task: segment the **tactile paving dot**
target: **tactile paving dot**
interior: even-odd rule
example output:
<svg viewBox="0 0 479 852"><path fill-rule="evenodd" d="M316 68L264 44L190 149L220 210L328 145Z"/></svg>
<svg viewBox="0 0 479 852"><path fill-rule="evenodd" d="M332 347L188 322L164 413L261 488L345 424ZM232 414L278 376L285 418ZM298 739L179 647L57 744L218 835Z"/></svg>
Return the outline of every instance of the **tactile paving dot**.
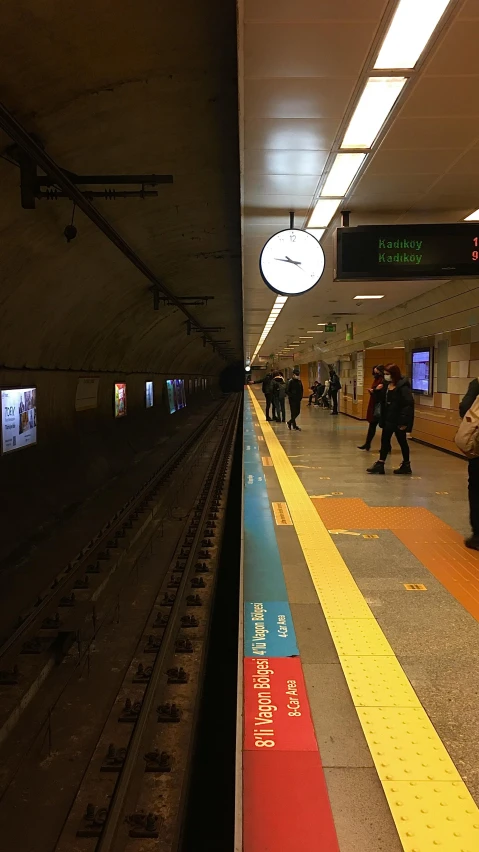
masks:
<svg viewBox="0 0 479 852"><path fill-rule="evenodd" d="M357 618L329 618L328 625L339 655L372 655L381 656L386 655L393 656L394 653L385 636L375 619Z"/></svg>
<svg viewBox="0 0 479 852"><path fill-rule="evenodd" d="M365 706L404 707L421 706L418 698L406 677L397 659L390 656L346 656L341 655L340 660L355 706Z"/></svg>
<svg viewBox="0 0 479 852"><path fill-rule="evenodd" d="M314 574L312 578L325 615L328 621L333 618L340 619L352 618L361 619L373 619L372 613L364 599L358 597L357 589L343 587L338 589L334 584L325 582L324 579L316 584Z"/></svg>
<svg viewBox="0 0 479 852"><path fill-rule="evenodd" d="M398 781L384 784L385 793L405 852L431 852L436 849L441 852L479 852L479 811L473 799L462 781L442 782L419 781L415 782Z"/></svg>
<svg viewBox="0 0 479 852"><path fill-rule="evenodd" d="M461 781L460 776L449 755L438 736L429 718L422 707L408 708L358 707L357 712L381 781L403 780L442 781Z"/></svg>

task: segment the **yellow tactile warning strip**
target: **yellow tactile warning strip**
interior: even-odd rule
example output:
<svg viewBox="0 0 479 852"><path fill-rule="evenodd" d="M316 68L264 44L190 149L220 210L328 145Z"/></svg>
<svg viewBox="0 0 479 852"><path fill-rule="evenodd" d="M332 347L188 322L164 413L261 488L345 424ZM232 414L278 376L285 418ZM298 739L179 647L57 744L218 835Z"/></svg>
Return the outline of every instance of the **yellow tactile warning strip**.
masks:
<svg viewBox="0 0 479 852"><path fill-rule="evenodd" d="M326 617L355 706L405 852L433 852L442 848L446 852L476 852L479 848L479 811L393 652L277 438L268 423L261 421L261 427L319 599ZM250 389L252 403L259 416L259 407Z"/></svg>
<svg viewBox="0 0 479 852"><path fill-rule="evenodd" d="M275 519L277 525L292 525L292 520L286 502L273 502L272 506Z"/></svg>

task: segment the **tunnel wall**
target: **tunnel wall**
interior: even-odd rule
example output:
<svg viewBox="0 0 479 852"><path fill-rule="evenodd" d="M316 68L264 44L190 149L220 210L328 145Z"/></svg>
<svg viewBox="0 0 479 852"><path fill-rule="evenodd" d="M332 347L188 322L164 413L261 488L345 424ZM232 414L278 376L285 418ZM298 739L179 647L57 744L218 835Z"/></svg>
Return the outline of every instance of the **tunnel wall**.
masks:
<svg viewBox="0 0 479 852"><path fill-rule="evenodd" d="M217 376L197 377L191 374L101 373L84 374L67 371L38 371L0 370L0 388L36 388L37 444L0 455L0 563L22 547L35 532L80 504L90 495L113 477L119 475L151 449L168 441L183 430L190 415L204 409L220 394ZM99 378L97 407L78 411L75 407L78 379L93 376ZM165 398L165 381L172 378L184 378L187 401L187 407L170 415ZM114 417L114 384L118 382L127 384L127 415L120 418ZM145 381L154 381L154 406L146 409L145 398ZM196 392L189 392L188 380L194 381L196 377L200 385ZM201 378L207 378L207 390L201 389Z"/></svg>

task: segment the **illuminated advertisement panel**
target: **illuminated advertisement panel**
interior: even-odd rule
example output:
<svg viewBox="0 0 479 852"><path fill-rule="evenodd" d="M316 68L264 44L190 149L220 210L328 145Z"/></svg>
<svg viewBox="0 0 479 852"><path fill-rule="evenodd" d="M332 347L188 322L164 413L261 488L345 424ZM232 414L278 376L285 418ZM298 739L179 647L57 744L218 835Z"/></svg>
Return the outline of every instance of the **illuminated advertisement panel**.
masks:
<svg viewBox="0 0 479 852"><path fill-rule="evenodd" d="M174 379L172 380L167 380L166 382L168 403L170 414L175 413L186 406L186 401L184 384L184 380L180 379Z"/></svg>
<svg viewBox="0 0 479 852"><path fill-rule="evenodd" d="M146 381L145 386L145 397L146 407L149 408L153 406L154 402L154 396L153 381Z"/></svg>
<svg viewBox="0 0 479 852"><path fill-rule="evenodd" d="M126 383L116 383L115 386L114 412L116 418L122 417L127 414L127 400Z"/></svg>
<svg viewBox="0 0 479 852"><path fill-rule="evenodd" d="M1 417L2 429L2 453L6 453L32 445L36 444L37 438L36 393L36 388L22 388L18 389L6 389L1 391L1 403L2 413Z"/></svg>

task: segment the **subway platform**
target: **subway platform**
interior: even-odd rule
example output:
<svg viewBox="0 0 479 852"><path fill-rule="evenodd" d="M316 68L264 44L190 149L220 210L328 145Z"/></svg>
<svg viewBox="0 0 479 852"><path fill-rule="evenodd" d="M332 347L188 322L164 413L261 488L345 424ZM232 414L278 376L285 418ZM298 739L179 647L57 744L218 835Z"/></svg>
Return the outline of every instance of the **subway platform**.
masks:
<svg viewBox="0 0 479 852"><path fill-rule="evenodd" d="M412 477L396 477L391 474L400 453L395 447L385 477L371 477L365 472L379 448L378 436L370 454L357 449L364 439L367 424L303 405L299 432L290 432L285 424L266 423L260 390L245 390L244 440L243 613L238 738L238 788L237 849L246 852L402 852L479 852L479 554L464 548L463 539L468 532L467 467L463 459L411 442Z"/></svg>

